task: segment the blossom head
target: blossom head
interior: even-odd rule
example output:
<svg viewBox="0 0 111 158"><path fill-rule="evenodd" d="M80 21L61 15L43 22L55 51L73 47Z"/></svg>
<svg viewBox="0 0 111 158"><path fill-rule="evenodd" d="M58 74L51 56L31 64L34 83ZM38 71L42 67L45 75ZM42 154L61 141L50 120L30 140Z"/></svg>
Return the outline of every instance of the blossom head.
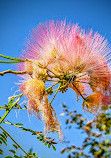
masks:
<svg viewBox="0 0 111 158"><path fill-rule="evenodd" d="M90 112L95 113L98 111L98 107L102 107L101 108L109 106L111 102L111 85L110 81L111 77L111 60L109 60L110 56L110 49L108 45L106 40L98 33L93 33L92 29L89 33L82 29L76 24L67 24L66 21L50 21L47 23L38 25L38 27L33 30L28 41L25 49L22 55L26 59L23 66L23 70L25 69L27 73L23 78L25 78L20 88L23 94L27 96L29 100L28 105L32 110L37 112L42 110L42 116L45 123L45 127L46 131L50 129L52 131L59 131L60 127L59 122L55 116L54 118L54 112L51 104L55 96L50 103L48 100L48 96L54 92L53 88L55 84L59 84L57 91L64 92L69 88L73 89L76 92L77 96L82 96L83 100L84 98L83 104ZM53 85L47 89L45 89L45 83L50 81L54 81L54 85ZM107 97L106 93L109 93ZM106 102L107 98L109 100Z"/></svg>

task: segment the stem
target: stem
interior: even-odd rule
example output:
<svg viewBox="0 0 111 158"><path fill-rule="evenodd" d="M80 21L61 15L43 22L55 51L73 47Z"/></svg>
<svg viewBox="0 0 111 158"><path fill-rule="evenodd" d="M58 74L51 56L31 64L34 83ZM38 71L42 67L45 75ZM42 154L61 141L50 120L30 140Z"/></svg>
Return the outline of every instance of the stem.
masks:
<svg viewBox="0 0 111 158"><path fill-rule="evenodd" d="M44 91L46 91L51 88L58 84L58 82L49 87Z"/></svg>
<svg viewBox="0 0 111 158"><path fill-rule="evenodd" d="M82 95L78 89L74 84L75 83L72 83L75 88L83 99L86 100L83 95Z"/></svg>
<svg viewBox="0 0 111 158"><path fill-rule="evenodd" d="M28 156L30 155L16 142L11 136L4 128L0 126L0 127L7 135L8 136L9 136L11 140L12 138L12 140L24 153Z"/></svg>
<svg viewBox="0 0 111 158"><path fill-rule="evenodd" d="M57 77L59 76L57 75L52 71L50 69L46 68L46 69Z"/></svg>
<svg viewBox="0 0 111 158"><path fill-rule="evenodd" d="M18 61L14 60L16 61L0 61L0 63L8 63L6 64L15 63L19 63L24 61Z"/></svg>
<svg viewBox="0 0 111 158"><path fill-rule="evenodd" d="M14 155L13 153L13 158L14 158L19 147L17 145L17 150L16 148Z"/></svg>
<svg viewBox="0 0 111 158"><path fill-rule="evenodd" d="M63 88L64 88L69 84L66 84L62 86L58 89L58 88L53 90L53 91L60 90Z"/></svg>
<svg viewBox="0 0 111 158"><path fill-rule="evenodd" d="M9 111L8 109L0 120L0 124L1 124L8 114L11 110L12 109L11 107Z"/></svg>
<svg viewBox="0 0 111 158"><path fill-rule="evenodd" d="M12 60L15 60L19 62L23 62L25 61L19 58L16 58L7 56L0 54L0 57Z"/></svg>
<svg viewBox="0 0 111 158"><path fill-rule="evenodd" d="M17 109L26 110L26 108L23 108L19 106L20 107L14 107L11 109ZM3 106L0 106L0 110L3 110L7 108L8 107Z"/></svg>
<svg viewBox="0 0 111 158"><path fill-rule="evenodd" d="M47 79L46 81L59 82L57 80L53 80Z"/></svg>
<svg viewBox="0 0 111 158"><path fill-rule="evenodd" d="M19 95L19 98L13 103L12 104L8 109L8 111L7 109L5 113L0 120L0 125L6 117L14 106L18 103L20 99L23 94ZM16 95L15 99L17 97Z"/></svg>
<svg viewBox="0 0 111 158"><path fill-rule="evenodd" d="M56 76L57 76L53 71L45 67L39 62L37 63L39 67L46 69L50 72Z"/></svg>
<svg viewBox="0 0 111 158"><path fill-rule="evenodd" d="M61 84L60 84L54 96L50 102L49 104L51 104L55 98L59 90Z"/></svg>
<svg viewBox="0 0 111 158"><path fill-rule="evenodd" d="M59 90L68 86L71 82L72 78L69 79L71 80L67 81L67 83L66 80L61 80L58 82L63 82L63 81L66 82L66 83L62 86L61 87L60 85ZM58 89L58 88L56 89L52 90L54 91Z"/></svg>
<svg viewBox="0 0 111 158"><path fill-rule="evenodd" d="M53 78L57 78L59 77L53 76L48 73L48 77Z"/></svg>
<svg viewBox="0 0 111 158"><path fill-rule="evenodd" d="M54 74L54 77L58 78L60 77L53 72L53 71L48 68L43 66L39 61L37 61L37 65L41 68L46 69L53 74ZM25 59L25 61L28 61L33 63L34 62L29 59Z"/></svg>
<svg viewBox="0 0 111 158"><path fill-rule="evenodd" d="M13 103L11 107L8 109L0 120L0 125L9 113L13 107L14 105L15 107L16 103Z"/></svg>
<svg viewBox="0 0 111 158"><path fill-rule="evenodd" d="M26 71L13 71L9 69L10 70L8 70L1 72L0 73L1 77L2 76L7 73L18 74L26 74Z"/></svg>

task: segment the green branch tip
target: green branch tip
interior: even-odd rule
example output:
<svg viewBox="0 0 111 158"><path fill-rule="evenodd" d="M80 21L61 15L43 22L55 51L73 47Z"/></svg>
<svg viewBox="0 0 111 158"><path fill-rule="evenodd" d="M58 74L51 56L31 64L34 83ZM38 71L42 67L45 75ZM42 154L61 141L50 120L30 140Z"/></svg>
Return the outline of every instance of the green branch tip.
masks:
<svg viewBox="0 0 111 158"><path fill-rule="evenodd" d="M0 61L0 63L8 64L13 63L19 63L24 61Z"/></svg>
<svg viewBox="0 0 111 158"><path fill-rule="evenodd" d="M25 60L18 58L11 57L0 54L0 57L8 59L13 60L20 62L24 62Z"/></svg>

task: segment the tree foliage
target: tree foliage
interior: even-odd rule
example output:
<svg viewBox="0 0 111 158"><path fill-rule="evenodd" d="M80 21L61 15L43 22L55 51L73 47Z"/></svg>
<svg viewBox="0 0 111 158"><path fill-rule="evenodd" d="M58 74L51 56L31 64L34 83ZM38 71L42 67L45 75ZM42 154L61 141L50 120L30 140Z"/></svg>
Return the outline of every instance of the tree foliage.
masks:
<svg viewBox="0 0 111 158"><path fill-rule="evenodd" d="M67 152L68 154L68 158L80 158L82 157L86 158L91 158L92 156L96 158L100 157L101 158L106 157L104 158L109 158L111 155L111 114L111 110L106 111L106 112L96 116L92 121L88 122L88 120L81 115L83 114L78 114L77 111L69 111L68 107L67 106L63 104L63 111L65 112L66 116L66 126L69 130L72 129L73 125L76 125L76 128L80 130L81 132L86 134L86 136L82 143L82 145L78 147L74 145L67 147L61 150L61 153Z"/></svg>

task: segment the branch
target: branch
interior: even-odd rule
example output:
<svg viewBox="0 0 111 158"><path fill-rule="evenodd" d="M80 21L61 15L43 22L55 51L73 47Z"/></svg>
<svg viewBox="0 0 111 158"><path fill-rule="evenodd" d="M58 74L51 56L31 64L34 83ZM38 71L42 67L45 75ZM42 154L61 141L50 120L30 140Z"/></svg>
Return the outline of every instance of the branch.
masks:
<svg viewBox="0 0 111 158"><path fill-rule="evenodd" d="M0 63L8 64L13 63L20 63L22 61L18 61L15 60L11 61L0 61Z"/></svg>
<svg viewBox="0 0 111 158"><path fill-rule="evenodd" d="M0 127L7 135L8 136L9 136L11 140L12 138L12 140L24 153L28 156L30 155L16 142L11 136L4 128L0 126Z"/></svg>
<svg viewBox="0 0 111 158"><path fill-rule="evenodd" d="M13 60L20 62L24 62L25 60L18 58L11 57L0 54L0 57L8 59Z"/></svg>
<svg viewBox="0 0 111 158"><path fill-rule="evenodd" d="M7 73L18 74L26 74L26 71L13 71L9 69L10 70L8 70L1 72L0 73L1 77L2 76Z"/></svg>

